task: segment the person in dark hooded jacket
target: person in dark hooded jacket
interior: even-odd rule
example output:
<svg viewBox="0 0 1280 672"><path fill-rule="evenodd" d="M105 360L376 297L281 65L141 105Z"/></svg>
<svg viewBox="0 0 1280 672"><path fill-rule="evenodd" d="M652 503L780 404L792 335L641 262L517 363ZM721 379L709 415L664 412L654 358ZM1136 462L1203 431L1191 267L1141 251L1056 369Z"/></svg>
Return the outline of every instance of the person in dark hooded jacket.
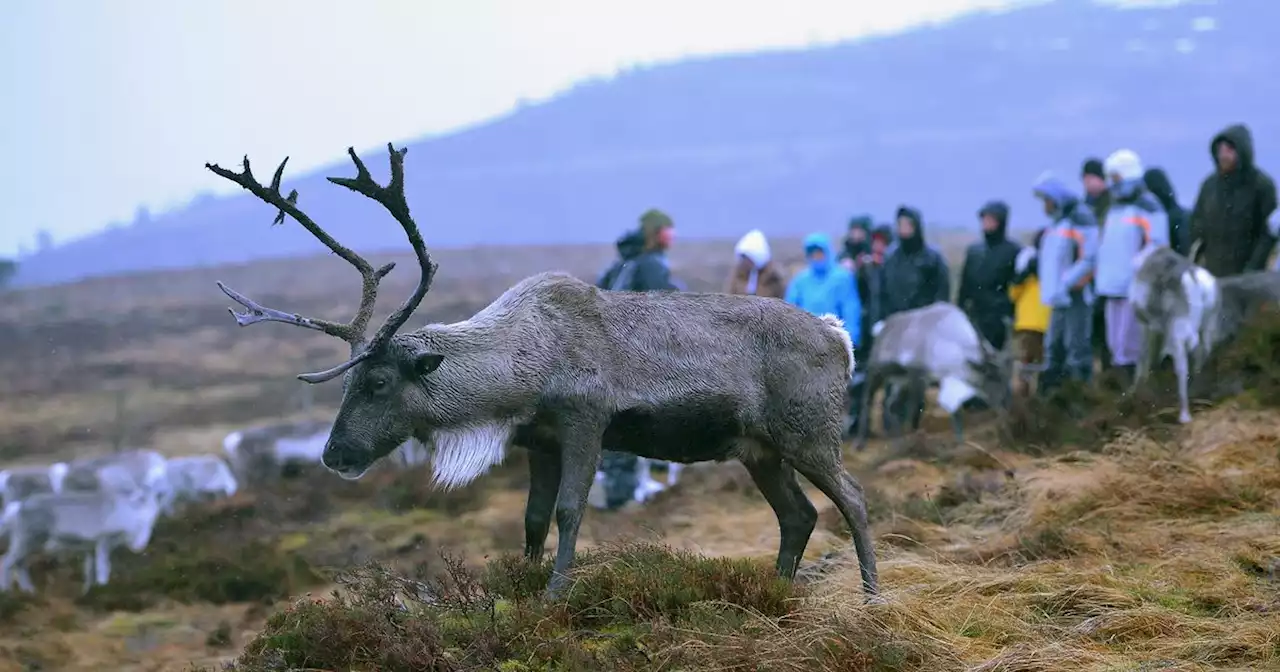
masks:
<svg viewBox="0 0 1280 672"><path fill-rule="evenodd" d="M927 245L921 213L914 208L903 206L897 209L897 246L889 255L884 264L884 285L881 289L881 320L899 312L926 306L939 301L947 302L951 301L950 280L950 271L944 256L932 246Z"/></svg>
<svg viewBox="0 0 1280 672"><path fill-rule="evenodd" d="M1189 254L1190 241L1190 234L1188 228L1188 214L1178 202L1173 186L1166 172L1162 168L1154 167L1145 171L1143 181L1148 191L1157 199L1167 216L1169 232L1170 247L1184 256Z"/></svg>
<svg viewBox="0 0 1280 672"><path fill-rule="evenodd" d="M883 320L897 313L951 300L949 267L943 255L927 243L921 213L910 206L900 206L897 211L897 245L889 254L884 265L881 292L879 320ZM902 390L895 405L885 407L883 412L886 417L890 415L911 426L918 426L918 419L923 412L924 396L911 394L909 390Z"/></svg>
<svg viewBox="0 0 1280 672"><path fill-rule="evenodd" d="M841 264L851 272L855 272L857 267L871 251L871 240L872 218L868 215L860 215L854 217L850 220L838 259Z"/></svg>
<svg viewBox="0 0 1280 672"><path fill-rule="evenodd" d="M1233 124L1213 137L1210 148L1216 170L1203 181L1190 216L1190 247L1198 247L1196 256L1202 266L1216 277L1225 277L1263 269L1276 241L1268 226L1268 220L1277 207L1277 194L1274 179L1256 165L1255 148L1250 130L1243 124Z"/></svg>
<svg viewBox="0 0 1280 672"><path fill-rule="evenodd" d="M1005 321L1013 319L1013 303L1009 295L1009 289L1015 275L1015 263L1021 247L1006 236L1009 211L1008 205L1000 201L990 201L978 211L984 239L969 246L966 252L956 303L969 317L981 336L996 349L1003 349L1008 333Z"/></svg>

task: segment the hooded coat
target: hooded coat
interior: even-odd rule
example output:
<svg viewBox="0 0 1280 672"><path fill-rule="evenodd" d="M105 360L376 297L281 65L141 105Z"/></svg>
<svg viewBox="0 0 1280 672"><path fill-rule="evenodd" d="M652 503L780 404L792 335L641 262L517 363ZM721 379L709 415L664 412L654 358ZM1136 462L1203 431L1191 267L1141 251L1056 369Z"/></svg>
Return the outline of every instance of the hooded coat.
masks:
<svg viewBox="0 0 1280 672"><path fill-rule="evenodd" d="M1216 169L1202 183L1190 216L1190 246L1201 245L1197 255L1202 266L1218 278L1263 269L1276 241L1268 226L1268 220L1277 207L1276 186L1271 177L1257 165L1251 131L1243 124L1234 124L1212 138L1210 151ZM1216 168L1216 150L1220 142L1229 142L1240 156L1237 168L1226 175Z"/></svg>
<svg viewBox="0 0 1280 672"><path fill-rule="evenodd" d="M808 266L793 277L785 293L785 301L815 315L833 314L843 320L845 329L850 335L855 346L860 344L862 331L861 326L861 302L856 289L853 275L834 258L831 242L826 234L814 233L806 237L803 244L806 252L815 248L824 252L824 258L821 262L808 261Z"/></svg>
<svg viewBox="0 0 1280 672"><path fill-rule="evenodd" d="M999 224L994 232L983 232L983 240L970 245L966 251L956 303L967 315L987 341L998 348L1002 347L1007 333L1004 320L1013 318L1014 307L1008 292L1016 274L1015 265L1021 246L1007 238L1009 208L1004 202L992 201L983 206L978 212L979 218L990 214Z"/></svg>
<svg viewBox="0 0 1280 672"><path fill-rule="evenodd" d="M652 247L650 240L653 235L642 228L624 233L617 241L616 246L619 258L596 280L599 288L620 291L657 291L682 289L671 276L667 259L664 251Z"/></svg>
<svg viewBox="0 0 1280 672"><path fill-rule="evenodd" d="M864 242L856 243L846 236L843 242L843 247L839 256L840 260L852 259L856 262L862 257L871 252L871 231L873 227L873 219L868 215L860 215L850 219L849 230L860 229L865 233Z"/></svg>
<svg viewBox="0 0 1280 672"><path fill-rule="evenodd" d="M726 293L754 295L763 297L782 298L785 293L784 281L772 260L770 247L766 238L761 230L752 230L743 236L735 246L736 263L731 271L726 288Z"/></svg>
<svg viewBox="0 0 1280 672"><path fill-rule="evenodd" d="M951 298L949 266L942 254L926 242L925 231L920 211L903 205L896 213L898 217L907 217L915 223L916 235L907 241L900 238L884 263L884 284L882 288L879 319L884 319L896 313L922 307L939 301L949 302Z"/></svg>

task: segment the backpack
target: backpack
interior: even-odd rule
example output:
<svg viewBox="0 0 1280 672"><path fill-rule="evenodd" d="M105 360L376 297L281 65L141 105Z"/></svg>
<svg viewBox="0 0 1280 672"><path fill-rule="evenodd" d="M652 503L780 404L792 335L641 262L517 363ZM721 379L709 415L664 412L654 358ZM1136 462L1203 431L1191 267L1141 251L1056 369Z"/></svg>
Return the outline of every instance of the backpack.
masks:
<svg viewBox="0 0 1280 672"><path fill-rule="evenodd" d="M616 261L600 278L597 283L598 288L614 291L622 291L631 290L634 283L636 263L635 258Z"/></svg>

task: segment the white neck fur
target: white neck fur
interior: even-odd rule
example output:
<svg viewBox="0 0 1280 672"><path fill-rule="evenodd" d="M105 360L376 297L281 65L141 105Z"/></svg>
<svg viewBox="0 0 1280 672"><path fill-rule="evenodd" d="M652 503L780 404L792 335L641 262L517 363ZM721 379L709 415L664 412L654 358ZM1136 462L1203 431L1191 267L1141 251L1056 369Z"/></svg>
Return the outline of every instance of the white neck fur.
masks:
<svg viewBox="0 0 1280 672"><path fill-rule="evenodd" d="M505 458L505 449L513 429L507 424L494 423L477 426L433 431L430 451L434 483L446 490L467 485L496 465L501 464Z"/></svg>

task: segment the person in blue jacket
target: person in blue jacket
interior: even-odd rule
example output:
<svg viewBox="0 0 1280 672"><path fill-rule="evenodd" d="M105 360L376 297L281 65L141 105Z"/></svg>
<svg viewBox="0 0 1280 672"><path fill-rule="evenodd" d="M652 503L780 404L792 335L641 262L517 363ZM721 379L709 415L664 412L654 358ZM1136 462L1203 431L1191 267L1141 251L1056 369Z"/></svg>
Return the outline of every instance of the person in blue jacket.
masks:
<svg viewBox="0 0 1280 672"><path fill-rule="evenodd" d="M812 233L804 239L804 251L808 265L791 280L784 296L787 302L815 315L833 314L843 320L845 329L850 335L855 348L859 343L861 312L861 303L853 274L835 261L830 240L824 233Z"/></svg>

